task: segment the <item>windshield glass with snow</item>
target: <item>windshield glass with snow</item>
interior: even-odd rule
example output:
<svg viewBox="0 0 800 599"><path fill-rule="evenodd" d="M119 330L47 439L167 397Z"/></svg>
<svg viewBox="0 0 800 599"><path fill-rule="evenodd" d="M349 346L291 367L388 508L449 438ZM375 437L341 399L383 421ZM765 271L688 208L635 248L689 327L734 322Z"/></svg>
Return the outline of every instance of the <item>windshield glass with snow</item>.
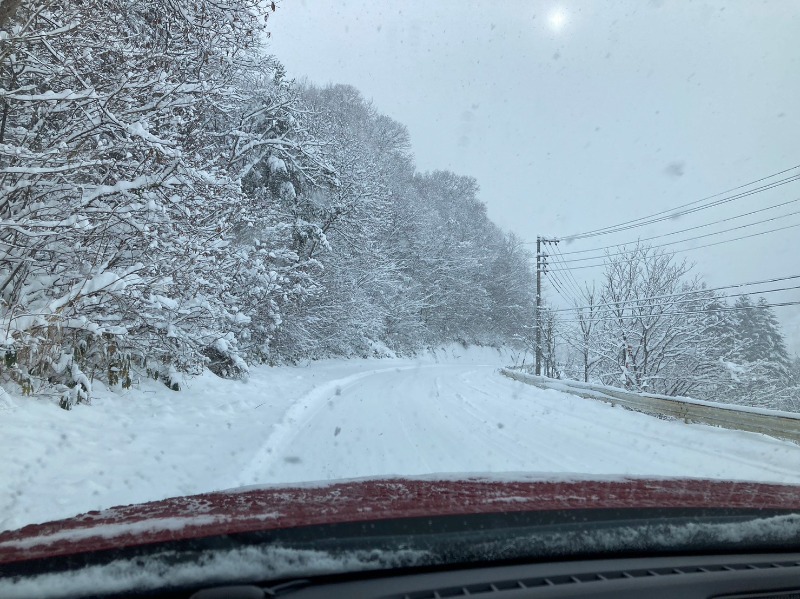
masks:
<svg viewBox="0 0 800 599"><path fill-rule="evenodd" d="M533 2L289 0L3 0L0 8L0 532L117 506L255 485L315 484L366 477L485 477L593 480L669 477L798 484L800 480L800 180L798 3L537 0Z"/></svg>

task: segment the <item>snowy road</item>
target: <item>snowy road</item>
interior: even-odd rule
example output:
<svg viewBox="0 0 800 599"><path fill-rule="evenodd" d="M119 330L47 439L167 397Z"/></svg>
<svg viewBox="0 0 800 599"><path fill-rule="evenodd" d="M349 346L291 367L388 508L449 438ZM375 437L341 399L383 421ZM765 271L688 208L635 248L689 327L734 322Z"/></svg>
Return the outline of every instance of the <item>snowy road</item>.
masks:
<svg viewBox="0 0 800 599"><path fill-rule="evenodd" d="M248 383L223 380L208 373L188 382L178 394L149 379L127 392L100 390L92 404L66 413L48 399L9 398L0 407L0 482L0 531L107 507L254 484L311 481L368 476L492 472L556 473L560 474L685 476L800 483L800 446L760 435L660 419L551 390L541 390L499 375L496 369L510 361L495 350L452 350L416 360L329 360L298 367L254 368Z"/></svg>
<svg viewBox="0 0 800 599"><path fill-rule="evenodd" d="M297 481L393 474L501 471L606 474L670 475L800 482L800 447L758 435L666 421L557 392L539 390L498 375L495 366L437 365L376 370L329 383L304 397L243 473L242 485L270 480Z"/></svg>

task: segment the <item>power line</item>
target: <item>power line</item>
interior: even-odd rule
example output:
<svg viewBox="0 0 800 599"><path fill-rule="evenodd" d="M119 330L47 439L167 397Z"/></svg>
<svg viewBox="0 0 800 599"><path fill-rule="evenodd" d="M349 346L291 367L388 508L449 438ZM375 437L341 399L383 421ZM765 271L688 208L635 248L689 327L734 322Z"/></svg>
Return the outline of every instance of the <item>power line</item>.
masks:
<svg viewBox="0 0 800 599"><path fill-rule="evenodd" d="M547 254L543 254L542 257L544 261L542 273L551 275L548 279L553 287L562 298L568 303L577 303L577 299L572 297L563 281L558 273L550 273L546 260L550 256Z"/></svg>
<svg viewBox="0 0 800 599"><path fill-rule="evenodd" d="M569 270L564 270L562 269L552 272L546 269L544 274L549 274L553 277L559 277L559 281L564 285L565 289L571 289L569 296L575 293L571 303L578 303L578 299L582 294L578 287L572 274ZM554 253L553 257L557 265L559 262L559 253L557 244L553 244ZM561 279L559 273L561 272L566 282L565 284ZM549 253L546 257L550 257Z"/></svg>
<svg viewBox="0 0 800 599"><path fill-rule="evenodd" d="M703 294L711 292L729 289L733 289L797 279L800 279L800 274L788 276L735 284L676 293L657 296L652 296L641 298L634 300L624 300L617 302L600 303L589 306L578 306L570 308L556 309L552 309L553 312L568 312L585 309L619 305L625 303L648 301ZM758 291L740 295L745 295L763 293Z"/></svg>
<svg viewBox="0 0 800 599"><path fill-rule="evenodd" d="M563 267L567 269L564 276L570 281L572 286L575 291L575 297L580 299L583 295L583 292L580 287L580 285L573 274L568 268L567 264L565 262L562 254L560 250L556 244L555 248L556 258L556 262L559 263L560 262Z"/></svg>
<svg viewBox="0 0 800 599"><path fill-rule="evenodd" d="M676 212L657 218L642 222L638 224L621 227L601 233L586 237L593 237L599 235L619 232L668 220L672 220L678 217L721 205L736 200L753 195L757 193L778 187L794 181L800 180L800 175L796 175L755 189L743 192L730 197L721 199L706 205L697 207L681 212ZM567 238L572 241L575 238Z"/></svg>
<svg viewBox="0 0 800 599"><path fill-rule="evenodd" d="M553 275L548 279L551 285L565 301L569 302L571 299L574 303L574 298L567 292L563 282L557 275Z"/></svg>
<svg viewBox="0 0 800 599"><path fill-rule="evenodd" d="M800 211L793 212L757 221L718 231L707 233L693 237L650 246L650 248L660 248L692 241L729 232L734 231L769 222L773 222L777 220L786 218L800 214ZM569 263L585 261L624 255L627 252L617 252L619 253L568 259L563 261ZM608 249L615 246L608 246L610 247L601 249ZM636 241L645 241L648 239ZM663 237L664 235L656 237Z"/></svg>
<svg viewBox="0 0 800 599"><path fill-rule="evenodd" d="M541 274L548 274L549 270L548 258L550 258L550 254L546 253L545 251L541 251L541 246L544 245L546 250L546 245L551 244L555 247L558 241L553 239L538 237L537 240L537 298L541 291L539 287ZM555 273L551 273L551 275L548 279L552 287L568 304L573 303L577 303L576 299L572 297L565 282L559 274Z"/></svg>
<svg viewBox="0 0 800 599"><path fill-rule="evenodd" d="M553 288L562 299L568 303L573 303L576 301L572 298L568 296L570 295L561 289L561 283L557 284L555 278L550 278L549 281Z"/></svg>
<svg viewBox="0 0 800 599"><path fill-rule="evenodd" d="M793 306L800 305L800 301L784 302L768 303L744 307L739 307L733 306L711 309L691 311L685 311L667 312L644 316L683 316L697 314L708 314L739 311L746 310L756 310L777 307ZM584 320L593 323L599 322L642 319L643 315L622 315L617 317L591 318L585 317ZM560 319L559 322L566 323L573 323L581 322L576 318L571 319Z"/></svg>
<svg viewBox="0 0 800 599"><path fill-rule="evenodd" d="M737 241L793 228L800 226L800 223L794 224L765 231L716 242L697 246L689 248L678 249L670 252L664 252L662 255L666 256L684 252L697 250L718 245ZM570 266L568 270L577 270L600 267L606 263L595 264L580 266ZM629 262L636 260L636 259L622 261ZM560 271L568 269L557 269ZM653 246L657 248L662 246Z"/></svg>
<svg viewBox="0 0 800 599"><path fill-rule="evenodd" d="M563 291L561 285L562 285L561 280L559 275L554 274L548 279L551 285L556 291L564 300L569 302L568 294ZM542 253L540 256L540 265L542 274L548 274L548 269L546 260L547 258L547 254Z"/></svg>
<svg viewBox="0 0 800 599"><path fill-rule="evenodd" d="M798 179L800 175L794 175L777 182L773 182L755 189L740 193L729 198L725 198L700 206L696 205L756 184L800 168L800 164L789 168L741 185L732 188L679 206L613 225L568 236L563 239L572 240L608 234L641 226L687 214L729 202L776 186L785 184ZM676 212L690 207L695 207L681 212Z"/></svg>
<svg viewBox="0 0 800 599"><path fill-rule="evenodd" d="M619 302L617 308L606 308L597 310L596 314L612 314L616 310L658 308L671 307L680 304L695 303L699 301L699 298L691 298L678 300L672 302L651 304L630 305L619 305L626 302ZM745 293L731 294L720 296L713 296L708 298L709 302L719 301L737 297L751 295L750 291ZM758 295L798 289L800 289L800 285L794 286L758 291ZM645 316L660 316L661 313L644 314L640 313L638 314L624 315L616 315L613 317L638 318ZM629 303L640 302L643 300L631 300ZM728 306L724 306L719 309L724 309ZM703 308L704 312L708 308Z"/></svg>
<svg viewBox="0 0 800 599"><path fill-rule="evenodd" d="M648 241L691 231L722 223L727 222L762 212L782 207L793 203L800 202L800 198L796 198L785 202L723 219L659 235L643 238L639 238L635 241ZM627 244L623 243L596 248L581 250L576 250L560 253L564 256L599 251L616 248Z"/></svg>

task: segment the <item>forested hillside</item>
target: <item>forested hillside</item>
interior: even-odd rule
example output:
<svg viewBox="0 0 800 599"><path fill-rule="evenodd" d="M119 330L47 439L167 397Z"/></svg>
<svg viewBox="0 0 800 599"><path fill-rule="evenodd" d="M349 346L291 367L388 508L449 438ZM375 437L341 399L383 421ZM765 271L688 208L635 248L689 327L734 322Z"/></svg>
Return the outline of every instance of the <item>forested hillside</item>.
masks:
<svg viewBox="0 0 800 599"><path fill-rule="evenodd" d="M205 366L224 376L241 376L252 363L415 350L452 341L471 343L521 343L532 325L533 288L530 257L515 237L502 232L488 219L475 180L447 172L417 173L405 127L382 115L353 88L297 86L263 47L269 7L250 0L167 2L160 0L88 0L80 2L3 2L0 62L2 89L0 219L0 285L4 384L24 393L54 394L65 408L90 398L92 380L129 387L134 371L158 377L177 389L181 373L197 373Z"/></svg>

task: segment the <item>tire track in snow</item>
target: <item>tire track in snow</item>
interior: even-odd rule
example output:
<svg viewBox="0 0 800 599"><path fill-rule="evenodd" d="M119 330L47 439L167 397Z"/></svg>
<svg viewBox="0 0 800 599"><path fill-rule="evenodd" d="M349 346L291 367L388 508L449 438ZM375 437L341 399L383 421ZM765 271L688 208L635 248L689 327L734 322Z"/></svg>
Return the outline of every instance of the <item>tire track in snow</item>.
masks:
<svg viewBox="0 0 800 599"><path fill-rule="evenodd" d="M410 433L408 427L404 421L405 420L401 412L397 420L397 421L409 448L415 446L413 437ZM424 452L418 452L417 457L424 467L429 472L435 471L430 462L426 457Z"/></svg>
<svg viewBox="0 0 800 599"><path fill-rule="evenodd" d="M292 443L302 430L326 405L331 398L363 379L381 374L430 367L435 367L435 365L410 365L384 368L358 373L324 383L303 395L291 405L279 422L273 425L264 443L241 472L236 486L242 486L268 483L264 476Z"/></svg>
<svg viewBox="0 0 800 599"><path fill-rule="evenodd" d="M554 472L579 472L582 465L579 459L565 459L565 456L553 456L552 445L538 440L539 436L533 433L522 439L511 435L504 429L499 429L497 421L497 414L488 412L460 393L455 395L466 408L462 410L479 421L491 431L490 437L495 440L498 436L507 442L507 444L496 443L496 447L500 447L508 454L519 453L520 449L527 449L534 453L536 461L541 465L548 465L549 471ZM491 393L472 384L469 376L476 374L485 374L485 372L475 370L459 373L459 383L477 392L491 400L496 401L498 396L496 387L495 393ZM497 373L497 369L493 369L493 374Z"/></svg>
<svg viewBox="0 0 800 599"><path fill-rule="evenodd" d="M497 414L493 414L484 416L476 410L476 406L465 397L466 387L476 390L491 399L498 400L500 394L495 390L494 394L475 388L468 384L468 376L477 374L490 380L497 369L495 365L485 365L475 364L467 372L458 372L456 376L445 380L443 386L441 377L435 377L433 381L433 393L439 418L452 418L463 423L460 436L454 438L453 447L464 443L463 439L468 436L470 445L484 447L493 456L494 466L485 469L489 471L514 470L524 469L523 464L535 463L535 469L551 472L570 472L580 468L580 462L574 459L563 460L563 456L554 456L550 446L532 436L513 435L502 425L498 426ZM446 434L442 428L440 434ZM498 466L505 463L506 467ZM525 461L520 463L520 457Z"/></svg>
<svg viewBox="0 0 800 599"><path fill-rule="evenodd" d="M566 460L551 455L552 447L544 443L534 441L537 435L533 434L523 440L512 436L497 427L496 423L492 424L489 418L485 418L475 409L475 405L459 392L454 395L463 405L461 411L480 423L481 426L486 427L488 434L483 438L488 440L502 455L519 455L522 450L528 449L535 455L532 456L540 465L547 465L548 471L557 472L574 472L579 463L574 460Z"/></svg>

